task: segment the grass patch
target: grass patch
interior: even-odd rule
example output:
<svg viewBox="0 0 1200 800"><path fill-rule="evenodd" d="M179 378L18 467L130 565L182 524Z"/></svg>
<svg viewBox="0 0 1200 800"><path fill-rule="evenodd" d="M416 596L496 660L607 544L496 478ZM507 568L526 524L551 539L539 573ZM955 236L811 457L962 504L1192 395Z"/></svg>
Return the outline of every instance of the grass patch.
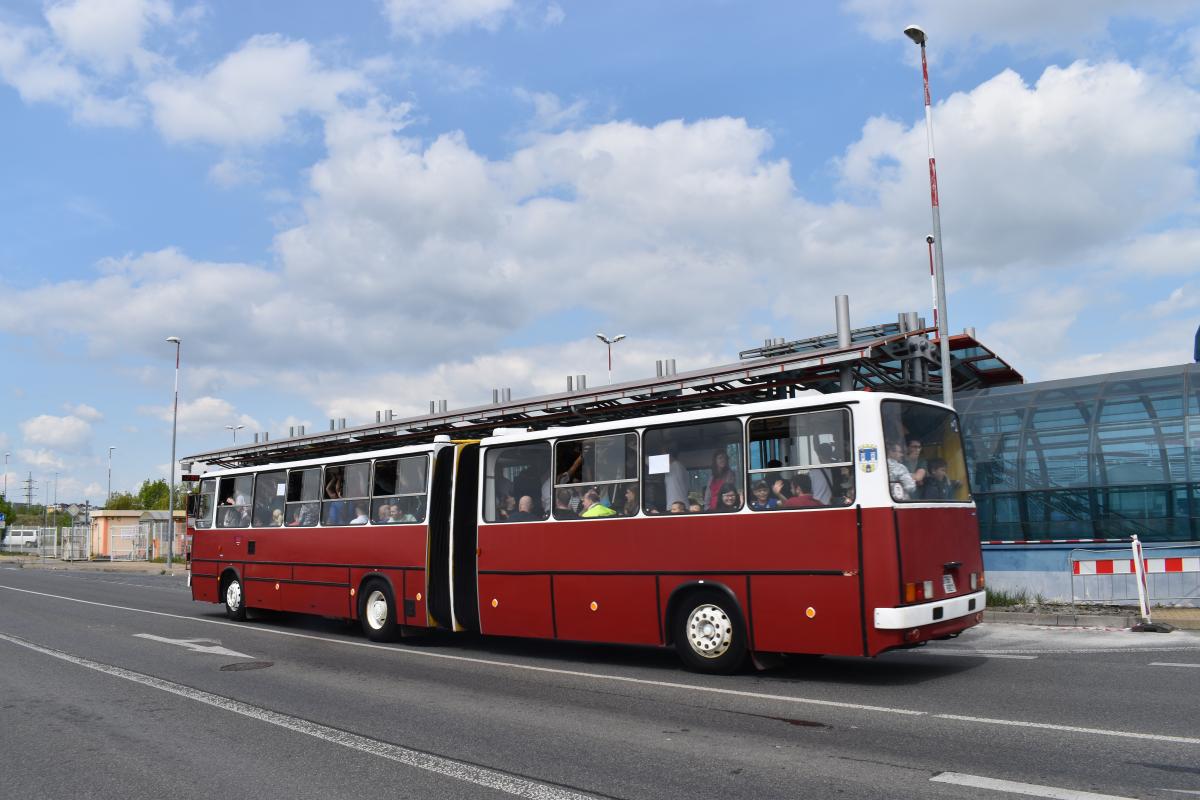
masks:
<svg viewBox="0 0 1200 800"><path fill-rule="evenodd" d="M1005 607L1035 605L1043 605L1046 601L1045 596L1040 593L1031 593L1025 589L1018 589L1012 590L987 588L987 607Z"/></svg>
<svg viewBox="0 0 1200 800"><path fill-rule="evenodd" d="M166 556L160 556L155 558L151 559L151 563L166 564ZM182 556L177 556L172 559L172 564L184 564L186 559Z"/></svg>

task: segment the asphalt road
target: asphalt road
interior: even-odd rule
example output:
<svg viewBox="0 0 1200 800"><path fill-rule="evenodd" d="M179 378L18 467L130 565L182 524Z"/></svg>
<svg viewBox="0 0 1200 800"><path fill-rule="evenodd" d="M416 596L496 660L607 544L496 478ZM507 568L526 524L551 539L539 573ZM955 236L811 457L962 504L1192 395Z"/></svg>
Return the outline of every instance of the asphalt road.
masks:
<svg viewBox="0 0 1200 800"><path fill-rule="evenodd" d="M341 622L274 614L242 624L227 623L219 606L193 603L181 577L1 569L0 573L0 796L18 798L218 798L234 796L305 798L679 798L861 798L940 797L1177 798L1200 795L1200 635L1182 632L1163 635L984 625L953 641L869 660L834 658L793 660L771 671L720 678L685 673L671 651L445 636L375 646Z"/></svg>

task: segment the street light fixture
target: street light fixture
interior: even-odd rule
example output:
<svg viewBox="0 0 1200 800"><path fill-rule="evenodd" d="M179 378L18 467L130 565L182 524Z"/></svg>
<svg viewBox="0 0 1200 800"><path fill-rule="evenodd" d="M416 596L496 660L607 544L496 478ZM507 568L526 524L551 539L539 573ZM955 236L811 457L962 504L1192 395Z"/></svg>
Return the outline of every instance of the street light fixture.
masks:
<svg viewBox="0 0 1200 800"><path fill-rule="evenodd" d="M612 345L626 338L624 334L619 334L610 338L601 333L595 333L597 338L606 344L608 357L608 383L612 384Z"/></svg>
<svg viewBox="0 0 1200 800"><path fill-rule="evenodd" d="M4 476L3 480L4 490L3 496L7 502L7 476L9 459L11 455L11 452L5 452L4 457Z"/></svg>
<svg viewBox="0 0 1200 800"><path fill-rule="evenodd" d="M244 425L226 425L225 428L233 432L233 440L236 445L237 437L237 431L245 427Z"/></svg>
<svg viewBox="0 0 1200 800"><path fill-rule="evenodd" d="M108 470L107 485L106 506L111 500L111 485L112 463L112 452L117 448L114 446L108 446Z"/></svg>
<svg viewBox="0 0 1200 800"><path fill-rule="evenodd" d="M175 523L174 519L175 501L175 483L174 479L176 463L177 415L178 408L179 376L181 341L180 337L170 336L165 341L176 345L176 353L173 404L173 414L171 459L169 465L169 505L167 551L167 569L169 573L173 568L173 547L175 536Z"/></svg>
<svg viewBox="0 0 1200 800"><path fill-rule="evenodd" d="M939 205L928 71L926 56L927 34L918 25L910 25L904 29L904 34L920 47L924 95L924 102L927 139L932 213L933 265L936 287L936 306L934 310L934 320L940 347L943 403L953 406L953 382L950 359L945 287Z"/></svg>

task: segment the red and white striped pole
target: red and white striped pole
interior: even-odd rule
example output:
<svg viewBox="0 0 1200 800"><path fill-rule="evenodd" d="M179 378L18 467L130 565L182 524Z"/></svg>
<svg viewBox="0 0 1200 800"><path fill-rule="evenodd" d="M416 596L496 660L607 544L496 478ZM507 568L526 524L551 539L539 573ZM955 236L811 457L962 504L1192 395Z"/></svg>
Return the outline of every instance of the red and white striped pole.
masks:
<svg viewBox="0 0 1200 800"><path fill-rule="evenodd" d="M1142 544L1137 535L1132 535L1132 544L1133 562L1141 615L1145 624L1152 624L1148 594L1148 588Z"/></svg>
<svg viewBox="0 0 1200 800"><path fill-rule="evenodd" d="M924 100L931 193L934 280L936 285L935 320L940 347L943 403L953 406L953 387L947 326L948 320L943 264L942 240L931 108L931 99L926 54L927 35L920 26L910 25L903 32L921 48L921 60L924 90Z"/></svg>

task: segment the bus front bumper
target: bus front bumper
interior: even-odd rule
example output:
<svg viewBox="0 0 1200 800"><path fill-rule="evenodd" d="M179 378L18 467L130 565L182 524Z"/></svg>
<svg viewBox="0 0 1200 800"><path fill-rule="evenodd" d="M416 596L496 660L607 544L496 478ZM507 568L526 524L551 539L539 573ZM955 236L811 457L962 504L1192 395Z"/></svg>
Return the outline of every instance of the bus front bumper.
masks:
<svg viewBox="0 0 1200 800"><path fill-rule="evenodd" d="M910 629L943 622L982 612L986 604L986 591L979 591L974 593L921 604L892 608L876 608L874 612L875 629L887 630Z"/></svg>

